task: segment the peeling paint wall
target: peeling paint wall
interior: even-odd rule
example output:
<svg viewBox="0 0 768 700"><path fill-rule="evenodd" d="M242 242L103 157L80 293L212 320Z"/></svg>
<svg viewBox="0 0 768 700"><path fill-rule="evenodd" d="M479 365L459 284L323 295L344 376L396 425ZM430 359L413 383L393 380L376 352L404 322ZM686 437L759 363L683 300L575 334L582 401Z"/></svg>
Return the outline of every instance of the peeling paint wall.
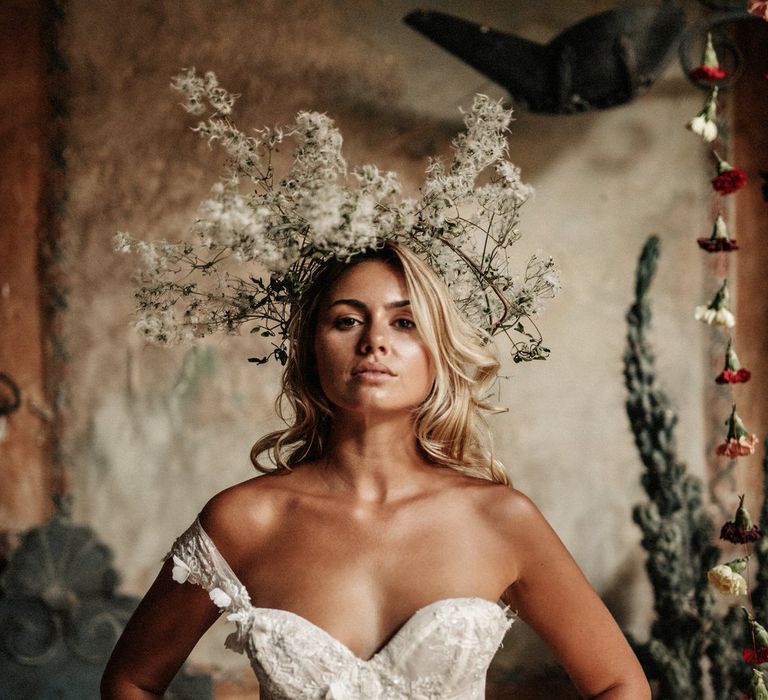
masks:
<svg viewBox="0 0 768 700"><path fill-rule="evenodd" d="M271 406L278 387L278 369L247 364L259 341L247 337L210 339L193 348L148 348L131 328L130 259L111 252L111 237L119 229L141 237L179 239L191 223L196 205L216 179L221 158L187 129L195 121L179 109L167 83L182 65L214 70L227 88L243 94L234 114L240 126L286 123L299 108L327 111L343 129L347 161L398 169L412 189L421 181L428 153L444 152L461 123L458 111L477 90L502 97L500 89L399 22L416 2L359 2L207 0L175 3L70 0L64 35L72 92L69 144L69 206L64 229L69 303L63 335L71 357L64 386L66 429L62 438L74 499L74 518L89 524L114 548L126 591L139 595L149 584L171 542L215 491L253 475L247 456L254 439L275 425ZM523 213L519 260L538 247L554 255L563 267L564 291L546 310L540 325L553 355L547 362L505 366L500 399L511 411L493 419L498 451L517 486L536 501L623 625L644 638L650 614L650 597L630 508L641 498L639 464L625 418L621 367L625 311L632 297L635 259L650 232L662 235L663 253L654 295L660 370L681 413L682 456L701 473L703 339L690 310L702 300L702 263L691 241L705 232L708 196L701 145L682 126L700 107L701 97L673 66L649 94L627 106L602 113L550 118L519 112L510 137L510 155L538 191ZM542 41L587 15L611 6L609 2L471 2L442 0L430 6ZM516 623L497 663L527 673L543 662L538 643ZM197 661L240 670L245 661L219 649L226 631L218 624L194 653Z"/></svg>

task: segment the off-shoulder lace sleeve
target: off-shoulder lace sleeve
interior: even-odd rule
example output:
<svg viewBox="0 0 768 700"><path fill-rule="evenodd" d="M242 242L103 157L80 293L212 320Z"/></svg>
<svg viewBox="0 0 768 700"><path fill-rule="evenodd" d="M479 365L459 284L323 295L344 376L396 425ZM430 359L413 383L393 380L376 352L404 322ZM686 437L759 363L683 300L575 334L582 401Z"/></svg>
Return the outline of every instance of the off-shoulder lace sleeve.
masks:
<svg viewBox="0 0 768 700"><path fill-rule="evenodd" d="M190 527L176 539L170 551L164 559L173 558L172 576L179 584L188 581L203 587L208 591L212 600L219 608L232 612L238 612L249 609L251 605L249 596L246 590L202 527L197 518Z"/></svg>
<svg viewBox="0 0 768 700"><path fill-rule="evenodd" d="M229 635L225 643L227 647L239 653L243 653L254 622L254 612L248 592L202 527L197 518L188 529L177 538L164 560L172 559L174 565L172 571L173 579L179 583L189 582L201 586L207 590L212 601L223 611L228 612L227 619L236 624L236 631Z"/></svg>

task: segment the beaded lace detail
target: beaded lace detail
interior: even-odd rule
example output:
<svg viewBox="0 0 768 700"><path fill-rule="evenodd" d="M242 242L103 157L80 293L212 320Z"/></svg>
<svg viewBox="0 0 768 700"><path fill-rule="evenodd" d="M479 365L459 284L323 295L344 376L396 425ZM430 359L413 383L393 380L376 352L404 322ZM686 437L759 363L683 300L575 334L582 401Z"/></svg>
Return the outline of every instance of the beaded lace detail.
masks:
<svg viewBox="0 0 768 700"><path fill-rule="evenodd" d="M480 700L485 697L485 678L488 667L514 617L509 609L480 597L450 598L436 601L415 612L380 651L368 660L358 657L345 645L301 616L286 610L254 607L247 592L197 520L175 542L167 558L173 557L188 581L203 586L236 626L225 642L228 649L247 654L259 682L261 700Z"/></svg>

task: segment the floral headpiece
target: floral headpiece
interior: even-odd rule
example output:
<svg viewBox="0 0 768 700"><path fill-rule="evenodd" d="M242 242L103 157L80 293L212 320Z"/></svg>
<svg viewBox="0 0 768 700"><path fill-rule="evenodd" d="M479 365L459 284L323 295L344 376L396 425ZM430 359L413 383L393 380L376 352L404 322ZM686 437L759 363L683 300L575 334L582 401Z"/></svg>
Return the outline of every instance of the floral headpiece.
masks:
<svg viewBox="0 0 768 700"><path fill-rule="evenodd" d="M221 88L213 72L199 77L192 68L175 77L171 85L185 97L184 108L194 114L212 113L193 129L210 142L218 141L228 154L226 171L200 206L192 231L196 243L145 242L118 232L114 246L140 254L137 326L154 342L171 343L220 331L237 332L245 324L251 331L274 339L271 353L251 360L264 363L272 356L284 363L287 357L286 340L291 305L297 303L321 266L333 257L342 260L392 241L409 247L442 277L459 307L471 322L492 336L503 332L512 339L514 361L543 359L549 354L533 321L544 300L559 291L559 273L551 258L534 255L520 275L510 273L508 252L518 237L518 212L533 190L520 180L520 169L507 160L506 137L512 113L485 95L476 95L471 110L464 115L465 131L452 140L453 158L447 167L439 158L430 161L420 199L402 198L397 175L366 164L348 173L341 151L342 137L329 116L314 112L300 112L290 127L257 129L251 137L238 129L229 117L237 96ZM292 166L282 178L276 179L271 156L287 138L294 142ZM248 267L246 274L234 275L233 263ZM485 184L477 185L478 177L487 170L491 173Z"/></svg>

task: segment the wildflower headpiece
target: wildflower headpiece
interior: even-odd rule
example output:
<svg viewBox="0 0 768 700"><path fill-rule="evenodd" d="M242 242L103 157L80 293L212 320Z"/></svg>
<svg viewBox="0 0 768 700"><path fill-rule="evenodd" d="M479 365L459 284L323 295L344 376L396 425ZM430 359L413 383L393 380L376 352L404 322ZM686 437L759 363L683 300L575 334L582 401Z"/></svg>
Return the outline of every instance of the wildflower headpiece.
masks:
<svg viewBox="0 0 768 700"><path fill-rule="evenodd" d="M465 316L490 336L505 332L512 340L514 361L545 358L549 352L532 320L544 300L559 290L559 274L551 258L534 255L520 276L509 271L508 250L519 237L517 212L533 190L521 181L519 168L508 161L506 137L512 111L480 94L464 117L466 129L452 141L453 159L447 167L439 158L431 160L419 200L402 198L397 175L366 164L348 173L341 151L342 137L330 118L315 112L300 112L290 128L264 128L246 136L229 118L236 96L221 88L213 72L199 77L192 68L175 77L171 85L185 96L184 109L196 115L212 112L193 129L210 142L219 141L228 154L226 172L201 205L192 231L197 243L144 242L120 232L115 247L140 253L137 326L153 341L167 343L207 335L216 331L237 332L244 323L254 332L274 339L272 352L253 361L264 362L272 356L285 362L289 314L322 265L332 258L344 260L392 241L409 247L442 277ZM292 166L280 180L276 178L272 160L278 146L290 138L294 143ZM233 275L232 263L248 265L246 275ZM487 170L493 171L485 184L477 184L478 177Z"/></svg>

